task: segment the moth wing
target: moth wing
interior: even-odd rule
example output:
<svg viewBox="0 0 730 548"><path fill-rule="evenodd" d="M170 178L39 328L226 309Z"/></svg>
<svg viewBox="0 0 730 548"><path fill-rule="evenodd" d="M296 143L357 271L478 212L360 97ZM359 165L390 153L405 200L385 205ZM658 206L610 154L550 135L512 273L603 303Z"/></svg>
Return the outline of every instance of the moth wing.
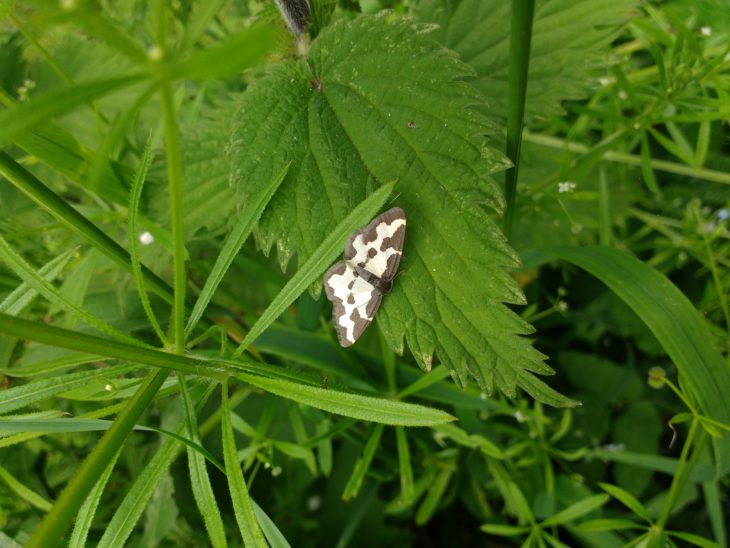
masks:
<svg viewBox="0 0 730 548"><path fill-rule="evenodd" d="M349 347L355 342L370 324L382 300L382 294L379 290L357 274L353 264L348 261L340 261L331 267L324 276L323 284L327 298L333 303L333 321L340 345L344 347Z"/></svg>
<svg viewBox="0 0 730 548"><path fill-rule="evenodd" d="M385 281L392 281L398 268L401 257L405 239L406 219L404 211L397 207L389 210L378 216L369 224L351 235L346 244L344 258Z"/></svg>

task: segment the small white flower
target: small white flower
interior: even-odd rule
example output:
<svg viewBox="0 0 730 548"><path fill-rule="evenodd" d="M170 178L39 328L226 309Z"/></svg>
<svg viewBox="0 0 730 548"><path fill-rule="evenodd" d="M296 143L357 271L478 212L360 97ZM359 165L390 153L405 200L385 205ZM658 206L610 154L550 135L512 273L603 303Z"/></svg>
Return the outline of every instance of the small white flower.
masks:
<svg viewBox="0 0 730 548"><path fill-rule="evenodd" d="M282 471L282 468L279 466L275 466L271 468L271 473L272 477L276 477L280 475Z"/></svg>
<svg viewBox="0 0 730 548"><path fill-rule="evenodd" d="M572 182L566 181L564 182L559 182L558 185L558 192L561 193L567 193L572 191L576 188L576 184Z"/></svg>
<svg viewBox="0 0 730 548"><path fill-rule="evenodd" d="M34 88L36 87L36 83L32 80L27 78L23 80L23 86L29 90Z"/></svg>
<svg viewBox="0 0 730 548"><path fill-rule="evenodd" d="M712 29L708 26L702 26L700 29L700 33L704 36L711 36L712 34Z"/></svg>
<svg viewBox="0 0 730 548"><path fill-rule="evenodd" d="M567 302L562 300L558 302L558 308L561 312L565 312L568 310L569 306Z"/></svg>
<svg viewBox="0 0 730 548"><path fill-rule="evenodd" d="M730 212L726 208L722 208L717 211L716 214L717 219L721 221L727 220L730 216Z"/></svg>
<svg viewBox="0 0 730 548"><path fill-rule="evenodd" d="M513 414L518 423L523 423L527 420L526 419L524 415L521 411L518 411Z"/></svg>
<svg viewBox="0 0 730 548"><path fill-rule="evenodd" d="M482 401L486 401L488 398L488 394L485 392L481 392L480 394L480 398Z"/></svg>
<svg viewBox="0 0 730 548"><path fill-rule="evenodd" d="M608 86L610 83L610 78L606 77L600 77L598 80L600 85L604 87Z"/></svg>
<svg viewBox="0 0 730 548"><path fill-rule="evenodd" d="M623 452L625 449L625 444L621 443L618 444L610 443L604 446L604 450L615 453L619 452Z"/></svg>
<svg viewBox="0 0 730 548"><path fill-rule="evenodd" d="M145 231L140 234L139 239L140 243L145 246L150 245L154 242L154 237L149 231Z"/></svg>
<svg viewBox="0 0 730 548"><path fill-rule="evenodd" d="M107 383L104 388L106 392L112 392L114 391L114 387L111 383Z"/></svg>
<svg viewBox="0 0 730 548"><path fill-rule="evenodd" d="M618 97L622 100L626 100L628 97L628 93L624 90L620 90L618 93Z"/></svg>
<svg viewBox="0 0 730 548"><path fill-rule="evenodd" d="M156 62L161 60L163 56L163 50L157 45L153 45L148 49L147 54L149 59Z"/></svg>

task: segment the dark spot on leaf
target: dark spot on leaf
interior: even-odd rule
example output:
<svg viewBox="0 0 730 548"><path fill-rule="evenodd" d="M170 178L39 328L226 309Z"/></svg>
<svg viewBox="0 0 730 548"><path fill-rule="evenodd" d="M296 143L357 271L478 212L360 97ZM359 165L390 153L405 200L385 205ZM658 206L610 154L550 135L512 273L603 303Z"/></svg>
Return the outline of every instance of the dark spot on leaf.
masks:
<svg viewBox="0 0 730 548"><path fill-rule="evenodd" d="M314 79L310 81L310 84L313 90L317 92L321 93L322 89L322 84L321 80L315 79Z"/></svg>
<svg viewBox="0 0 730 548"><path fill-rule="evenodd" d="M409 121L408 124L408 128L410 129L414 129L416 128L416 124L412 121Z"/></svg>

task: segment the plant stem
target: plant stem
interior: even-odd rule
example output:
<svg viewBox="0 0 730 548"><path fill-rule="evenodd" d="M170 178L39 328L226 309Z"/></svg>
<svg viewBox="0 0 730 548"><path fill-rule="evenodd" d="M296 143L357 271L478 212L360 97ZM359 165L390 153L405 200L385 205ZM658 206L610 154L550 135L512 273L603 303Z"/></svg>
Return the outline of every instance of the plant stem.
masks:
<svg viewBox="0 0 730 548"><path fill-rule="evenodd" d="M185 341L184 327L185 323L185 302L186 280L184 235L182 203L182 180L179 136L172 90L169 82L163 82L161 86L166 141L168 185L173 246L174 280L173 286L174 294L172 318L175 349L178 354L183 354Z"/></svg>
<svg viewBox="0 0 730 548"><path fill-rule="evenodd" d="M508 84L507 131L506 154L513 164L512 168L507 170L505 176L505 192L506 200L505 225L505 233L509 239L513 221L522 133L525 105L534 9L535 0L514 0L512 4L511 31L510 38Z"/></svg>

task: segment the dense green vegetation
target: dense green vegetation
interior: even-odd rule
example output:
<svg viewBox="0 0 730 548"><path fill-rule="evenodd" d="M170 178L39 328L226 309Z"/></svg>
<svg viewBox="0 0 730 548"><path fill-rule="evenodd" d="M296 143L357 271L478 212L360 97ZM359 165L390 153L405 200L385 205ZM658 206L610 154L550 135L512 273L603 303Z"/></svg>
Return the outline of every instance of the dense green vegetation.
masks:
<svg viewBox="0 0 730 548"><path fill-rule="evenodd" d="M290 18L291 1L1 1L0 16L0 545L97 546L472 546L726 546L730 468L730 237L730 6L723 0L541 0L311 0L308 22ZM321 280L352 232L395 204L405 210L409 226L400 272L368 332L350 349L338 345Z"/></svg>

